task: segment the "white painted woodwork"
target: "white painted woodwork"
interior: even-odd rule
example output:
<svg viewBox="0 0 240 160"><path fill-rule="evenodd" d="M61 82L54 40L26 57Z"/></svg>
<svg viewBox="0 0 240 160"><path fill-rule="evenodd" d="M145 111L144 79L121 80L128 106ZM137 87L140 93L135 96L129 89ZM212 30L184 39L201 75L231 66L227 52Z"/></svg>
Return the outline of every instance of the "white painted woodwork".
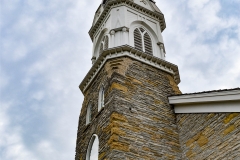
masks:
<svg viewBox="0 0 240 160"><path fill-rule="evenodd" d="M157 11L160 15L161 12L154 3L148 0L134 0L133 3L146 9L144 10L140 10L135 7L135 8L131 5L126 3L122 3L118 5L112 5L107 14L101 15L106 9L106 4L100 6L97 11L95 15L92 28L96 27L97 29L91 32L93 37L93 55L91 56L98 58L100 52L102 39L106 34L109 38L109 48L111 48L123 45L128 45L134 47L134 33L133 33L135 29L141 27L145 29L151 39L153 56L163 59L165 59L165 53L158 44L160 43L163 44L162 31L161 27L160 20L151 15ZM103 19L99 26L97 28L96 26L101 19ZM152 14L149 14L151 10ZM93 64L95 61L93 59Z"/></svg>
<svg viewBox="0 0 240 160"><path fill-rule="evenodd" d="M240 90L231 90L227 91L223 91L204 93L191 94L187 95L173 96L169 97L169 103L173 105L174 105L175 114L176 113L207 113L236 112L240 112Z"/></svg>

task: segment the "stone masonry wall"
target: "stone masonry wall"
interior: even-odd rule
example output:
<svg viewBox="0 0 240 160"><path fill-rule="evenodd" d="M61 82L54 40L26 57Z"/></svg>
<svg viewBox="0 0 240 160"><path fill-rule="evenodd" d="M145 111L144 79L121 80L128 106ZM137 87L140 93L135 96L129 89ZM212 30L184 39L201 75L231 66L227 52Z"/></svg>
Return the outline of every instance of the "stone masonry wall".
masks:
<svg viewBox="0 0 240 160"><path fill-rule="evenodd" d="M183 152L182 156L184 160L240 160L240 113L213 113L211 114L178 114L177 116L178 130L179 128L180 143Z"/></svg>
<svg viewBox="0 0 240 160"><path fill-rule="evenodd" d="M79 120L78 134L76 152L76 160L85 160L87 147L92 134L97 134L100 142L99 147L99 160L106 160L164 160L172 159L181 160L181 153L175 115L172 108L168 102L168 96L180 92L171 75L162 71L126 57L121 57L123 58L114 59L107 62L102 70L98 75L85 94L85 98L83 104ZM99 88L103 83L105 87L105 108L99 112L97 110L98 96ZM93 114L93 120L90 124L86 126L86 113L88 101L92 101L93 106L92 110Z"/></svg>
<svg viewBox="0 0 240 160"><path fill-rule="evenodd" d="M112 111L110 105L112 105L113 99L113 94L111 94L105 95L105 108L98 112L98 101L99 91L102 86L103 85L107 90L109 87L109 78L107 74L106 70L102 69L97 76L95 80L91 85L84 95L84 99L79 119L77 138L76 145L76 154L75 159L78 160L85 160L88 146L90 140L93 134L97 134L100 142L100 146L99 151L101 152L105 152L109 148L107 144L108 138L109 140L110 135L104 133L103 130L109 123L109 118L111 114ZM87 109L89 102L92 106L91 111L91 115L92 119L90 124L86 125L86 121Z"/></svg>
<svg viewBox="0 0 240 160"><path fill-rule="evenodd" d="M172 80L170 75L143 63L130 60L132 61L128 63L129 67L125 70L124 74L114 74L112 81L111 80L112 87L115 91L115 95L116 103L115 101L114 111L125 117L125 121L115 121L114 123L116 127L122 134L114 134L110 137L114 137L110 144L119 142L124 150L120 151L120 149L113 149L110 155L107 156L108 159L130 159L134 160L139 159L157 160L164 159L180 159L180 149L175 119L172 107L168 104L168 100L167 96L175 93ZM127 57L124 61L130 61Z"/></svg>

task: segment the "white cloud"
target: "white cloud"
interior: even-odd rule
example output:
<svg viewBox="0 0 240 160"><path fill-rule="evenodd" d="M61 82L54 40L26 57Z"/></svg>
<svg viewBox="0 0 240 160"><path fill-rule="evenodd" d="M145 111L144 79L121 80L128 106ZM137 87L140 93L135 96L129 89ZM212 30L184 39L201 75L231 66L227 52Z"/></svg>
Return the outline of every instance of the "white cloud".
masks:
<svg viewBox="0 0 240 160"><path fill-rule="evenodd" d="M0 67L0 92L2 92L2 91L9 83L9 77L4 71L2 68L1 64Z"/></svg>
<svg viewBox="0 0 240 160"><path fill-rule="evenodd" d="M6 112L10 105L11 104L6 104L2 102L0 104L1 104L0 111L0 134L1 132L0 136L1 134L2 136L5 131L5 129L9 124L9 117L8 117ZM0 140L0 146L3 146L5 140L6 139L2 138Z"/></svg>
<svg viewBox="0 0 240 160"><path fill-rule="evenodd" d="M44 91L38 91L34 93L33 92L32 98L38 101L40 101L44 99L45 95Z"/></svg>
<svg viewBox="0 0 240 160"><path fill-rule="evenodd" d="M24 160L28 159L35 160L37 159L32 155L32 153L27 150L29 149L27 149L23 146L21 141L20 138L21 137L15 137L13 136L18 136L17 134L13 134L12 136L11 134L7 137L3 137L8 139L7 140L7 141L11 139L11 142L14 137L16 141L15 143L12 143L8 145L7 146L8 142L5 144L7 147L8 148L4 151L2 159L3 158L5 160L11 160L13 159Z"/></svg>
<svg viewBox="0 0 240 160"><path fill-rule="evenodd" d="M196 10L203 9L203 7L211 0L200 0L202 1L196 0L190 0L192 1L188 1L188 5L192 8Z"/></svg>
<svg viewBox="0 0 240 160"><path fill-rule="evenodd" d="M218 14L223 12L226 6L221 6L221 2L216 0L210 1L205 1L188 1L188 4L168 2L168 1L161 2L165 8L171 7L175 9L167 10L167 9L163 11L167 21L167 29L163 32L167 53L167 60L176 64L179 66L181 79L180 89L184 92L191 92L207 90L229 88L238 87L239 83L240 83L238 78L240 74L235 64L237 64L240 60L238 56L240 51L239 47L239 38L233 38L231 28L239 28L239 19L236 17L222 17ZM170 16L172 15L178 15L176 16Z"/></svg>
<svg viewBox="0 0 240 160"><path fill-rule="evenodd" d="M56 147L52 145L49 141L41 141L41 143L40 141L36 147L36 150L43 160L44 159L51 159L55 160L55 159L57 160L58 155L55 154L59 154L55 149Z"/></svg>
<svg viewBox="0 0 240 160"><path fill-rule="evenodd" d="M6 34L4 38L4 44L2 57L7 65L12 67L3 69L7 76L11 75L11 79L1 80L1 86L11 83L14 90L4 92L6 98L10 96L16 103L10 106L6 112L1 112L1 132L1 140L5 141L0 145L3 152L0 159L9 160L19 160L23 159L40 160L45 159L58 160L73 159L75 154L75 143L77 131L78 118L82 102L83 98L78 86L81 80L87 72L91 65L91 41L88 35L88 30L90 29L93 15L91 14L86 14L86 7L92 13L97 8L95 4L91 6L95 8L85 6L91 2L75 0L71 1L28 1L20 8L17 2L15 7L5 0L4 4L12 8L12 11L21 10L15 13L16 21L8 23L9 27L3 26L5 32L12 32L13 34ZM9 132L9 128L13 128L13 132ZM15 126L20 130L14 130ZM13 151L17 154L9 154ZM16 119L14 116L17 111ZM21 131L24 127L24 132ZM18 70L13 71L14 68ZM36 147L29 147L32 145Z"/></svg>
<svg viewBox="0 0 240 160"><path fill-rule="evenodd" d="M0 136L1 134L0 141L0 159L5 160L11 160L15 159L22 160L30 159L34 160L36 159L29 150L25 147L21 136L22 132L22 129L18 127L11 126L11 118L13 118L9 116L8 111L11 107L14 104L10 102L6 103L2 101L1 100L0 111Z"/></svg>

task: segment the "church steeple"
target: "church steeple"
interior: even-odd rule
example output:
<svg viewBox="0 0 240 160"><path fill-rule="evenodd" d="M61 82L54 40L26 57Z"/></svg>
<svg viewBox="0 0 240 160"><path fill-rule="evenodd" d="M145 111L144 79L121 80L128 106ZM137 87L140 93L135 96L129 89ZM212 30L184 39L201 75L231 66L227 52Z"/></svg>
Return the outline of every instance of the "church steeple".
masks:
<svg viewBox="0 0 240 160"><path fill-rule="evenodd" d="M135 45L137 43L141 44L142 51L151 54L156 57L163 59L165 59L165 54L166 54L163 40L161 32L166 28L164 16L156 5L154 1L148 0L103 0L102 3L96 11L94 19L93 24L89 32L90 37L93 41L93 64L99 56L103 50L108 49L101 45L104 37L109 38L108 47L111 48L123 45L128 45L136 48L141 49ZM139 26L146 32L145 37L141 37L140 39L136 39L134 32L136 28L140 29ZM146 51L146 46L151 52ZM150 42L148 45L146 41Z"/></svg>
<svg viewBox="0 0 240 160"><path fill-rule="evenodd" d="M177 65L165 61L165 49L161 32L166 28L164 16L152 0L103 0L96 12L89 34L93 42L93 65L81 83L79 87L84 95L84 100L80 114L77 140L76 147L76 160L97 160L90 158L96 156L100 160L106 160L157 159L180 159L180 149L174 112L168 101L168 95L181 93L177 85L180 83L180 78ZM95 146L96 143L98 148L94 151Z"/></svg>

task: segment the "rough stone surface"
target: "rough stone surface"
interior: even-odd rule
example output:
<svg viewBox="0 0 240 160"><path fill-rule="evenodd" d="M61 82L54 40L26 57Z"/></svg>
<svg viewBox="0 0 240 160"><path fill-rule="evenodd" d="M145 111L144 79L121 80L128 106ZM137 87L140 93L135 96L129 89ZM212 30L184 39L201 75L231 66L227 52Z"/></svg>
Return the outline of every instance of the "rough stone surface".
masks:
<svg viewBox="0 0 240 160"><path fill-rule="evenodd" d="M174 114L173 108L168 104L168 96L181 93L172 76L169 74L130 58L123 57L117 59L109 60L99 73L91 85L84 94L84 100L79 119L76 153L76 160L85 160L89 142L93 134L97 134L99 139L99 160L181 160L240 160L240 113L222 113L200 114ZM105 89L105 107L98 112L98 101L99 91L102 84ZM90 102L92 105L92 122L86 126L86 121L87 107Z"/></svg>
<svg viewBox="0 0 240 160"><path fill-rule="evenodd" d="M99 138L99 159L103 160L133 160L137 159L142 160L150 160L181 159L181 153L175 115L172 108L168 102L168 96L180 92L171 75L160 70L131 59L129 58L124 57L108 61L103 69L99 73L94 81L84 94L84 100L79 120L79 124L76 151L76 160L80 159L85 160L88 144L93 134L97 134ZM105 107L98 113L98 96L101 85L104 85L105 89ZM87 105L91 102L92 106L92 122L86 126L86 119Z"/></svg>
<svg viewBox="0 0 240 160"><path fill-rule="evenodd" d="M204 160L202 159L211 160L240 160L240 113L213 113L209 114L177 114L177 121L179 132L180 143L182 150L182 158L188 160Z"/></svg>

